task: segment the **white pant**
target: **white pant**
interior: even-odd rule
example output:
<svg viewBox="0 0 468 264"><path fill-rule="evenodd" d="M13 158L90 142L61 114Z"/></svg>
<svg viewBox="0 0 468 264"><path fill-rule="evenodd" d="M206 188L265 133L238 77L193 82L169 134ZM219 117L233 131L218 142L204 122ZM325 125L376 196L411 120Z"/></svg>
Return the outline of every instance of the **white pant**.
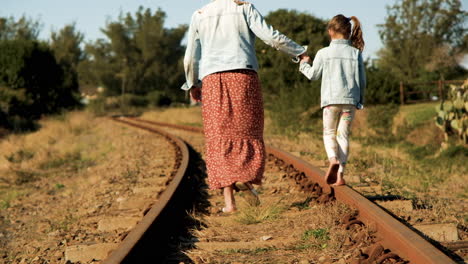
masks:
<svg viewBox="0 0 468 264"><path fill-rule="evenodd" d="M351 124L354 118L356 107L353 105L328 105L323 110L323 138L326 152L329 159L336 158L340 163L339 172L344 172L349 152L349 136L351 128Z"/></svg>

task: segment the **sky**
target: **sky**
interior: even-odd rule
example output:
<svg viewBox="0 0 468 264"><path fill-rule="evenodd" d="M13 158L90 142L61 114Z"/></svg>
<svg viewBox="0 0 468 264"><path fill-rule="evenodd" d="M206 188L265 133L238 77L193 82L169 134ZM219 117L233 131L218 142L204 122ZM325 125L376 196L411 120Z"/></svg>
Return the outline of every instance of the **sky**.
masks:
<svg viewBox="0 0 468 264"><path fill-rule="evenodd" d="M126 13L135 13L140 6L154 10L161 8L167 15L166 28L172 28L182 24L189 24L192 13L210 2L210 0L78 0L0 0L1 5L0 12L0 17L8 17L12 16L17 19L24 15L29 18L40 21L43 27L39 38L49 40L51 31L58 31L67 24L76 23L76 28L85 35L85 41L91 41L104 37L100 29L106 26L106 21L115 21L121 12ZM338 13L349 17L354 15L360 19L363 29L364 39L366 43L366 48L364 52L364 57L377 58L377 52L382 46L378 32L377 24L383 24L387 13L386 7L394 4L398 0L362 0L358 1L340 0L328 0L324 1L310 0L248 0L264 15L281 8L286 9L294 9L301 12L306 12L319 18L328 20ZM468 8L468 0L462 0L463 9ZM308 43L298 43L304 46Z"/></svg>

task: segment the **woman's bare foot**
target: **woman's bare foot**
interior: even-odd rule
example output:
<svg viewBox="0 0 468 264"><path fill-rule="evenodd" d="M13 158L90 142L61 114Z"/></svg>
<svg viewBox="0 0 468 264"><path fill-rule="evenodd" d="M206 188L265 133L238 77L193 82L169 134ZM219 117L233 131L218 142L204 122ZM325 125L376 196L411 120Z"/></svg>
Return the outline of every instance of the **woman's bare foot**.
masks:
<svg viewBox="0 0 468 264"><path fill-rule="evenodd" d="M330 159L330 164L327 172L325 176L325 181L326 179L327 184L334 184L337 182L338 176L338 171L340 164L337 158L335 157L331 158Z"/></svg>
<svg viewBox="0 0 468 264"><path fill-rule="evenodd" d="M235 208L231 208L223 207L222 210L223 213L233 213L237 211L237 209Z"/></svg>
<svg viewBox="0 0 468 264"><path fill-rule="evenodd" d="M335 186L339 186L347 184L346 183L344 179L344 174L342 173L338 173L336 182L333 184L331 185Z"/></svg>
<svg viewBox="0 0 468 264"><path fill-rule="evenodd" d="M232 186L228 186L223 188L223 192L225 203L226 206L221 210L225 213L229 213L237 211L236 210L236 206L233 192L233 188Z"/></svg>

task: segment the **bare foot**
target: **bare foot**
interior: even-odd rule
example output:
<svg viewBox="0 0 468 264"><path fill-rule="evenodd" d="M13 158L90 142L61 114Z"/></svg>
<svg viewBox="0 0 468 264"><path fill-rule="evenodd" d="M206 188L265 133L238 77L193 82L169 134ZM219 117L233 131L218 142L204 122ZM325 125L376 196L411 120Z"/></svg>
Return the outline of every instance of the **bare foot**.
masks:
<svg viewBox="0 0 468 264"><path fill-rule="evenodd" d="M230 213L235 211L236 209L236 205L234 196L233 192L233 188L232 186L228 186L223 188L223 192L225 203L226 206L221 210L225 213Z"/></svg>
<svg viewBox="0 0 468 264"><path fill-rule="evenodd" d="M238 210L234 207L223 207L222 210L223 213L233 213L237 211Z"/></svg>
<svg viewBox="0 0 468 264"><path fill-rule="evenodd" d="M338 176L339 162L336 158L331 158L330 160L330 164L327 172L325 176L325 181L326 179L327 184L334 184L337 182Z"/></svg>
<svg viewBox="0 0 468 264"><path fill-rule="evenodd" d="M335 186L339 186L347 184L346 183L344 179L344 177L343 173L338 173L337 179L335 183L331 185Z"/></svg>

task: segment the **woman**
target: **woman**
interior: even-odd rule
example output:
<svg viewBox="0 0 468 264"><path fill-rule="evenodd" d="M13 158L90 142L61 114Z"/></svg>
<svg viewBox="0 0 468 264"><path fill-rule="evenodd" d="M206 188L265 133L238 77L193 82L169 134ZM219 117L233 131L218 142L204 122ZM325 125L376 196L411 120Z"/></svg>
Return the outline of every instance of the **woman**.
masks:
<svg viewBox="0 0 468 264"><path fill-rule="evenodd" d="M306 50L267 24L261 14L250 3L232 0L215 0L193 14L188 34L188 41L184 61L186 81L182 89L189 90L192 98L199 102L203 97L202 108L202 113L206 145L206 159L208 178L210 189L223 189L225 204L223 212L236 212L236 207L233 191L236 186L243 187L258 201L258 197L251 184L261 184L265 165L265 148L263 138L264 115L261 90L257 74L258 64L255 53L255 40L256 36L269 45L296 58L302 58Z"/></svg>

